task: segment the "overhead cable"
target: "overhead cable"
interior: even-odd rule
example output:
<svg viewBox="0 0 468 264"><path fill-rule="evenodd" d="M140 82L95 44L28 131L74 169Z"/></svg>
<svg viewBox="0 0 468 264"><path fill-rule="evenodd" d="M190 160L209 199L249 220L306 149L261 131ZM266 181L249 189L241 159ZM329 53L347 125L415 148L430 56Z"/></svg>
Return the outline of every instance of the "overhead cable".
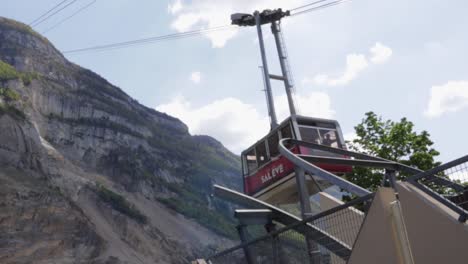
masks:
<svg viewBox="0 0 468 264"><path fill-rule="evenodd" d="M53 16L65 9L77 1L78 0L74 0L69 3L56 11L50 14L44 18L30 25L32 27L36 27L44 22Z"/></svg>
<svg viewBox="0 0 468 264"><path fill-rule="evenodd" d="M46 12L44 13L40 16L28 24L30 26L35 23L42 18L47 15L54 10L60 6L64 3L68 1L69 0L64 0L62 1Z"/></svg>
<svg viewBox="0 0 468 264"><path fill-rule="evenodd" d="M338 1L333 1L325 4L310 8L305 10L300 10L302 11L295 12L290 15L291 17L294 16L299 15L310 12L315 11L333 6L341 4L345 2L349 1L351 0L336 0Z"/></svg>
<svg viewBox="0 0 468 264"><path fill-rule="evenodd" d="M85 10L91 6L96 3L97 0L93 0L93 1L89 3L85 6L81 8L75 12L71 15L63 19L54 25L42 32L42 34L44 34L56 28L68 20L72 18L78 14Z"/></svg>
<svg viewBox="0 0 468 264"><path fill-rule="evenodd" d="M90 47L72 50L65 51L62 53L66 54L93 51L99 51L112 49L121 48L132 46L163 41L190 37L194 36L198 36L203 34L210 33L222 30L235 29L230 25L224 25L226 26L221 26L205 29L201 29L179 33L164 35L153 37L138 39L130 41L121 42L109 44Z"/></svg>
<svg viewBox="0 0 468 264"><path fill-rule="evenodd" d="M290 11L294 11L299 9L303 9L303 8L318 4L322 2L329 1L327 0L320 0L307 4L294 8L288 10Z"/></svg>
<svg viewBox="0 0 468 264"><path fill-rule="evenodd" d="M128 41L95 46L84 48L69 50L63 52L64 54L83 53L81 52L99 51L110 50L145 44L177 39L186 38L200 35L217 31L233 29L232 25L225 25L221 26L178 33L171 34L152 37L139 39ZM291 9L289 10L294 12L289 16L294 16L311 12L337 5L351 0L336 0L328 3L324 3L327 0L320 0L314 2ZM319 4L323 3L323 4L309 8L308 7ZM46 32L52 29L50 27ZM305 10L299 10L305 8Z"/></svg>

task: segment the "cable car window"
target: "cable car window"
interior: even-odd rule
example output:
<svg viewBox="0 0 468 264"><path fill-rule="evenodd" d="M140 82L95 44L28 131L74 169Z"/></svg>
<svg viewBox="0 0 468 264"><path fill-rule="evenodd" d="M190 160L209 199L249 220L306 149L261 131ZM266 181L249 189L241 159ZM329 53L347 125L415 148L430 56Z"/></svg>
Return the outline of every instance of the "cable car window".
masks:
<svg viewBox="0 0 468 264"><path fill-rule="evenodd" d="M336 129L336 128L335 124L331 123L318 122L316 126L322 128L332 129Z"/></svg>
<svg viewBox="0 0 468 264"><path fill-rule="evenodd" d="M301 134L301 138L303 141L319 144L323 143L322 142L318 129L313 127L299 126L300 136Z"/></svg>
<svg viewBox="0 0 468 264"><path fill-rule="evenodd" d="M294 138L293 135L291 128L290 123L289 123L280 129L281 134L281 138L283 139L285 138L289 138L293 139ZM286 148L291 149L292 146L294 146L290 143L286 143L285 146Z"/></svg>
<svg viewBox="0 0 468 264"><path fill-rule="evenodd" d="M268 159L265 142L263 141L257 145L255 149L256 153L257 161L259 167L266 163L268 160Z"/></svg>
<svg viewBox="0 0 468 264"><path fill-rule="evenodd" d="M282 128L281 129L281 138L293 138L293 136L289 123L287 125Z"/></svg>
<svg viewBox="0 0 468 264"><path fill-rule="evenodd" d="M339 148L340 146L338 140L337 132L334 130L323 129L319 129L321 138L322 138L322 145L331 146L329 147Z"/></svg>
<svg viewBox="0 0 468 264"><path fill-rule="evenodd" d="M247 164L248 172L249 174L256 170L258 168L257 163L256 155L255 154L255 150L253 149L251 150L245 154L245 159Z"/></svg>
<svg viewBox="0 0 468 264"><path fill-rule="evenodd" d="M278 149L279 138L278 133L273 133L268 139L268 145L270 153L270 157L274 157L278 155L279 155L279 147Z"/></svg>

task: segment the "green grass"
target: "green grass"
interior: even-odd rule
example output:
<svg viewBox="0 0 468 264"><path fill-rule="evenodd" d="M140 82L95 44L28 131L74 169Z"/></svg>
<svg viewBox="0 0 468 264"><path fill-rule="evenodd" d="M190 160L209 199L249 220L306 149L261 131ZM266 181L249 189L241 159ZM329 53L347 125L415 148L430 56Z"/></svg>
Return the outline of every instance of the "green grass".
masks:
<svg viewBox="0 0 468 264"><path fill-rule="evenodd" d="M227 217L215 211L209 210L207 209L206 204L202 205L178 198L162 198L157 199L167 207L172 209L177 212L178 212L187 217L195 220L202 225L218 234L232 239L236 239L237 235L235 232L235 226L233 222L229 221Z"/></svg>
<svg viewBox="0 0 468 264"><path fill-rule="evenodd" d="M20 94L13 90L8 88L4 88L0 87L0 98L2 98L6 104L0 104L0 116L7 114L14 118L15 120L24 121L26 118L26 116L22 111L11 105L9 103L20 100L21 97Z"/></svg>
<svg viewBox="0 0 468 264"><path fill-rule="evenodd" d="M16 71L16 69L12 66L11 65L0 60L0 80L3 81L11 80L20 78L20 73Z"/></svg>
<svg viewBox="0 0 468 264"><path fill-rule="evenodd" d="M25 73L21 73L21 77L20 77L23 83L27 86L31 84L32 80L41 78L40 77L39 74L34 72L29 72Z"/></svg>
<svg viewBox="0 0 468 264"><path fill-rule="evenodd" d="M1 88L0 86L0 97L2 97L7 101L17 101L21 98L20 94L13 90L8 88Z"/></svg>
<svg viewBox="0 0 468 264"><path fill-rule="evenodd" d="M184 185L173 183L169 183L161 181L159 184L163 184L168 190L175 194L175 196L170 198L159 198L158 200L167 207L189 218L193 219L205 227L220 235L233 239L237 239L237 234L235 231L235 224L228 215L229 209L222 203L216 200L212 200L212 206L215 209L209 209L206 194L188 185Z"/></svg>
<svg viewBox="0 0 468 264"><path fill-rule="evenodd" d="M101 185L97 185L96 192L101 199L106 203L110 205L113 209L133 219L140 223L145 224L147 223L147 217L144 215L136 208L126 200L123 196L112 191Z"/></svg>
<svg viewBox="0 0 468 264"><path fill-rule="evenodd" d="M23 73L19 72L11 65L1 60L0 61L0 81L6 81L18 79L21 79L24 84L24 85L28 86L34 79L39 79L39 76L40 77L38 73L30 72Z"/></svg>

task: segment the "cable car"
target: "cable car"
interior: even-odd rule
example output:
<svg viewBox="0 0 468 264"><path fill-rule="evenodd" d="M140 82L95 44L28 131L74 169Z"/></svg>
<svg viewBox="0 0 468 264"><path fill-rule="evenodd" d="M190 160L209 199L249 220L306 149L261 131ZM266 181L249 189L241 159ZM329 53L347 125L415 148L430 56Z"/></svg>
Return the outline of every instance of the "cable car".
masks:
<svg viewBox="0 0 468 264"><path fill-rule="evenodd" d="M296 115L292 115L284 121L267 135L246 150L241 153L243 175L244 193L269 203L276 204L283 204L294 203L298 201L297 189L293 164L279 153L278 143L281 138L289 138L330 146L336 148L345 148L345 144L340 126L337 121L324 119L307 117ZM326 182L315 176L306 175L307 187L311 195L329 186ZM328 156L333 155L325 152L304 147L291 146L290 149L293 153L305 155ZM323 169L336 174L343 174L352 170L351 166L323 164L314 164Z"/></svg>

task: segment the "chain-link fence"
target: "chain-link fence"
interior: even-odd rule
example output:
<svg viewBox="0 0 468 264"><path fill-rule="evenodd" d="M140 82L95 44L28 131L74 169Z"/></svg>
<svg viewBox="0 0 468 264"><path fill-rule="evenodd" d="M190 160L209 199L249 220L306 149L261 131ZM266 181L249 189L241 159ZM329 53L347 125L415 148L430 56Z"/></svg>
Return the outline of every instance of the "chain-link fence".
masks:
<svg viewBox="0 0 468 264"><path fill-rule="evenodd" d="M460 214L460 220L466 222L468 206L468 156L463 157L452 161L430 170L411 177L407 180L419 188L444 204L456 212Z"/></svg>
<svg viewBox="0 0 468 264"><path fill-rule="evenodd" d="M217 255L207 259L207 262L211 264L219 264L223 263L228 264L248 264L246 257L245 252L243 248L238 248L234 250L229 252L224 252L224 254Z"/></svg>
<svg viewBox="0 0 468 264"><path fill-rule="evenodd" d="M292 264L297 263L311 263L338 264L345 263L351 254L352 248L362 225L369 206L374 195L369 195L320 213L288 226L283 226L276 222L276 229L270 229L269 233L261 226L248 226L248 232L250 236L249 241L237 246L218 253L207 259L210 263L214 264L223 263L253 263L257 264L270 263Z"/></svg>

